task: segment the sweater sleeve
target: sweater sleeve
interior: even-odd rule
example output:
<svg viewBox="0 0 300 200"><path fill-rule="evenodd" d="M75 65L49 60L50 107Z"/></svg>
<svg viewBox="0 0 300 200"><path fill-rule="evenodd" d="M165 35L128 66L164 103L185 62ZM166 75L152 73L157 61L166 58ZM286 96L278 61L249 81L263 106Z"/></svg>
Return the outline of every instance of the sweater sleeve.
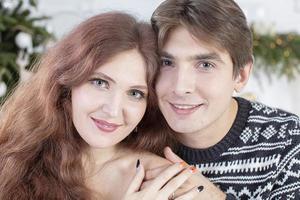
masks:
<svg viewBox="0 0 300 200"><path fill-rule="evenodd" d="M278 164L277 170L274 175L275 181L272 190L270 194L270 200L283 199L300 199L300 125L299 118L295 116L295 120L290 124L290 128L287 130L290 138L290 145L288 145L283 153L279 163Z"/></svg>

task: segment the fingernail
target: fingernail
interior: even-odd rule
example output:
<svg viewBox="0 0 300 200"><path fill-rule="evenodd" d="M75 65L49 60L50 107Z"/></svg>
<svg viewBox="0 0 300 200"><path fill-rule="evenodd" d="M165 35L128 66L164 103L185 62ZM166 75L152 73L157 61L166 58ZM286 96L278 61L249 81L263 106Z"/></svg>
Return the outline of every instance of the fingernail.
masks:
<svg viewBox="0 0 300 200"><path fill-rule="evenodd" d="M198 193L199 192L203 191L204 187L205 186L198 186L197 189Z"/></svg>
<svg viewBox="0 0 300 200"><path fill-rule="evenodd" d="M138 170L140 166L140 159L138 159L136 165L136 169Z"/></svg>
<svg viewBox="0 0 300 200"><path fill-rule="evenodd" d="M189 169L191 173L196 173L197 170L195 166L190 166Z"/></svg>
<svg viewBox="0 0 300 200"><path fill-rule="evenodd" d="M180 167L183 168L187 167L189 165L185 162L183 161L181 162L180 163Z"/></svg>

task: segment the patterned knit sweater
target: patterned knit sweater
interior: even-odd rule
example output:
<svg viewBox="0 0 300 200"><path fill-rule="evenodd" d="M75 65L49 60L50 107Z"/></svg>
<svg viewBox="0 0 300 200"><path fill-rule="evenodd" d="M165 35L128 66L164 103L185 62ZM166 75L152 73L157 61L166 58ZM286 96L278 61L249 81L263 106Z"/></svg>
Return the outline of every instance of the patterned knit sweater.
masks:
<svg viewBox="0 0 300 200"><path fill-rule="evenodd" d="M300 122L297 116L278 109L268 107L260 103L255 102L251 102L241 98L236 98L239 106L237 116L228 134L217 144L207 149L194 149L184 146L179 147L177 154L190 164L196 165L199 170L222 190L227 193L227 199L256 200L288 200L295 199L300 200Z"/></svg>

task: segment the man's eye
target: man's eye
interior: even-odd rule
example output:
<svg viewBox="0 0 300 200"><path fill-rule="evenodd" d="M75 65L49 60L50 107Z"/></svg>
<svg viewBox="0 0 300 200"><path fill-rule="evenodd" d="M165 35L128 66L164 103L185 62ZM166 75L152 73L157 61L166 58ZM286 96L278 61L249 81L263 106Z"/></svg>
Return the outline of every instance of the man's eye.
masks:
<svg viewBox="0 0 300 200"><path fill-rule="evenodd" d="M208 71L212 69L213 67L214 69L214 65L208 62L202 62L198 64L198 67L202 70Z"/></svg>
<svg viewBox="0 0 300 200"><path fill-rule="evenodd" d="M134 98L138 100L145 98L145 93L141 91L137 90L131 90L130 92L129 90L129 95Z"/></svg>
<svg viewBox="0 0 300 200"><path fill-rule="evenodd" d="M107 88L105 89L109 88L109 83L106 81L102 79L97 79L99 78L95 79L92 79L90 82L97 87L102 88Z"/></svg>
<svg viewBox="0 0 300 200"><path fill-rule="evenodd" d="M171 60L165 59L161 59L161 66L171 66L173 64Z"/></svg>

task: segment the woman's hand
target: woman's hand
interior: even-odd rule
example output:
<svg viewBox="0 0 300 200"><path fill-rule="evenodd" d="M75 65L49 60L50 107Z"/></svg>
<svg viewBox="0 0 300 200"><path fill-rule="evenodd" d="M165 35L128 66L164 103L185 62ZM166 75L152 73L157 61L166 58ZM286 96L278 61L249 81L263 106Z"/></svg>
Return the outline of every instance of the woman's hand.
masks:
<svg viewBox="0 0 300 200"><path fill-rule="evenodd" d="M145 185L141 188L145 175L145 171L143 166L138 160L137 165L137 170L136 174L128 188L123 200L166 200L170 199L183 200L188 200L193 199L197 196L198 192L198 188L196 186L183 194L179 196L174 197L174 192L188 179L196 172L196 168L192 166L188 166L182 162L173 164L165 169L156 176L149 184Z"/></svg>

